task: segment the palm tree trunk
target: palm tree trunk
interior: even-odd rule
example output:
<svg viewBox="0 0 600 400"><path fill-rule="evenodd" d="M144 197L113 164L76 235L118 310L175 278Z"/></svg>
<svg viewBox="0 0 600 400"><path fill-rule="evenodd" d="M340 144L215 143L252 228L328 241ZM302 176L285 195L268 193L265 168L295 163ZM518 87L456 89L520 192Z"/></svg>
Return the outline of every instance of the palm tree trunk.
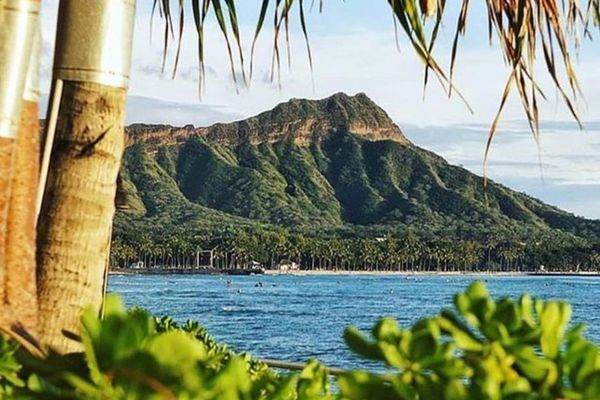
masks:
<svg viewBox="0 0 600 400"><path fill-rule="evenodd" d="M0 29L0 319L5 327L4 323L12 325L15 321L14 312L8 304L6 284L14 282L7 269L6 258L8 223L16 148L20 116L23 103L22 99L28 75L28 67L31 62L33 46L39 25L39 1L14 1L2 0L0 4L0 17L2 25Z"/></svg>
<svg viewBox="0 0 600 400"><path fill-rule="evenodd" d="M12 183L12 175L14 168L14 158L16 142L15 138L0 137L0 238L6 238L7 232L8 213L10 200L10 194ZM4 312L5 286L7 276L6 269L6 244L4 240L0 240L0 311Z"/></svg>
<svg viewBox="0 0 600 400"><path fill-rule="evenodd" d="M5 295L7 304L20 321L31 333L37 329L37 315L38 308L36 284L35 231L36 216L35 209L35 201L37 190L39 163L39 133L38 106L36 102L24 101L21 111L21 124L17 142L14 163L10 201L7 218L6 259Z"/></svg>
<svg viewBox="0 0 600 400"><path fill-rule="evenodd" d="M38 280L40 309L40 330L42 343L63 352L78 349L78 343L69 340L62 333L63 329L73 332L79 332L79 317L83 308L89 306L99 311L102 302L104 277L109 255L111 226L115 208L114 201L117 177L124 146L124 132L123 127L126 93L126 89L110 87L99 84L67 81L64 85L51 164L38 226L38 245L37 256L39 268Z"/></svg>

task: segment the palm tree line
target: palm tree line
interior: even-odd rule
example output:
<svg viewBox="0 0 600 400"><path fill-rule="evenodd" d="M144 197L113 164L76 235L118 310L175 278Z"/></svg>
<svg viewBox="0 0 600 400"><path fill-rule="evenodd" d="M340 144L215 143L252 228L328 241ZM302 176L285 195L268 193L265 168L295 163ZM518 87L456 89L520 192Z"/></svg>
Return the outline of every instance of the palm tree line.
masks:
<svg viewBox="0 0 600 400"><path fill-rule="evenodd" d="M478 239L428 238L421 237L409 229L401 234L388 234L377 237L326 238L284 231L250 230L231 227L215 231L196 233L184 228L171 231L118 236L114 239L111 252L111 268L127 269L141 261L144 269L157 268L167 270L189 270L211 267L215 270L246 269L258 264L265 269L276 269L282 264L296 263L301 270L349 271L445 272L600 272L600 241L590 241L568 235L558 235L554 232L542 232L525 239L506 233ZM212 265L198 263L199 252L211 250L213 255Z"/></svg>

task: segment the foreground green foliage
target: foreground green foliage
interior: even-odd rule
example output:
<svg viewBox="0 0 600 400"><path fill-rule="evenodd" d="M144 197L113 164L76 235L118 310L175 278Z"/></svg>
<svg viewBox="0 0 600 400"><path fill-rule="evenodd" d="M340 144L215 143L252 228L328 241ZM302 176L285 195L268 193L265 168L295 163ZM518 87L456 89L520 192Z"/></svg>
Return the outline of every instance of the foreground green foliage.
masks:
<svg viewBox="0 0 600 400"><path fill-rule="evenodd" d="M505 297L497 302L493 301L482 283L476 283L455 297L456 311L444 310L438 316L421 320L409 329L401 329L393 319L381 319L372 330L374 340L370 341L354 328L348 328L345 333L346 342L356 352L365 357L381 361L398 372L381 374L357 371L340 378L338 382L343 393L350 399L379 398L424 399L600 399L600 354L597 346L583 339L581 325L567 330L572 308L566 303L535 300L524 294L518 302Z"/></svg>
<svg viewBox="0 0 600 400"><path fill-rule="evenodd" d="M298 399L327 398L328 388L324 367L315 362L309 363L300 375L280 376L249 356L236 354L226 347L217 344L195 323L188 323L180 327L168 318L156 320L143 310L135 309L126 312L117 297L108 297L105 319L100 320L88 311L82 316L82 336L83 352L61 356L53 354L42 360L29 355L2 339L0 347L0 374L3 393L11 398L76 399L264 399Z"/></svg>
<svg viewBox="0 0 600 400"><path fill-rule="evenodd" d="M568 327L571 311L567 303L535 300L524 294L518 301L504 298L494 302L482 283L477 282L455 297L455 310L442 310L439 315L421 320L404 330L392 318L382 318L373 329L373 339L367 339L356 328L348 327L344 335L349 348L360 356L380 362L385 369L380 372L357 370L348 371L337 377L332 391L326 367L316 361L310 361L301 372L282 375L267 368L265 364L246 355L239 355L214 342L203 329L191 321L179 327L170 317L156 320L143 310L135 309L126 312L117 297L110 297L106 305L106 317L101 321L89 312L83 315L81 338L84 352L62 356L51 354L44 359L36 358L5 339L0 337L0 398L85 399L299 399L411 399L600 399L600 349L582 336L582 326Z"/></svg>

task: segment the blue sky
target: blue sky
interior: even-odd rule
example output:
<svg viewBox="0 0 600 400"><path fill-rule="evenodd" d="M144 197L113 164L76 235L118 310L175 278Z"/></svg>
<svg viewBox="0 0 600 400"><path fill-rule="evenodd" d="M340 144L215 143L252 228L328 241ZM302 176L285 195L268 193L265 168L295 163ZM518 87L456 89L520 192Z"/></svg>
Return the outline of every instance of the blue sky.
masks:
<svg viewBox="0 0 600 400"><path fill-rule="evenodd" d="M282 89L269 80L271 56L271 30L267 20L257 49L254 79L250 88L241 88L237 94L231 78L224 43L214 21L207 26L207 77L203 100L198 101L196 45L191 18L185 28L182 56L176 80L169 79L174 49L169 53L168 73L162 73L162 29L160 20L156 18L152 43L150 39L150 0L138 0L130 94L127 121L134 122L207 125L215 122L239 119L258 113L292 97L321 98L340 91L351 93L364 92L381 105L415 143L437 152L453 163L460 164L481 175L483 154L488 126L496 110L507 73L497 45L490 46L487 39L487 24L482 0L472 1L470 28L461 45L456 82L475 110L472 116L457 98L449 99L433 79L423 101L422 70L408 43L400 37L400 53L396 49L391 15L385 0L326 0L323 14L319 14L316 6L309 14L309 30L314 60L314 90L311 82L304 42L298 28L297 19L293 21L291 37L292 69L288 69L285 56L282 65ZM550 101L541 105L541 118L545 122L538 162L538 148L521 121L524 117L518 100L515 96L508 104L490 160L489 177L578 214L600 219L600 170L600 40L585 42L576 65L587 101L579 104L588 131L582 132L575 129L564 107L556 101L556 94L548 79L540 79ZM44 36L43 84L48 87L57 0L46 0L44 4L43 32ZM260 1L238 0L244 48L248 54ZM448 65L449 50L456 21L458 1L448 1L449 8L436 53L443 65ZM538 76L544 71L540 64Z"/></svg>

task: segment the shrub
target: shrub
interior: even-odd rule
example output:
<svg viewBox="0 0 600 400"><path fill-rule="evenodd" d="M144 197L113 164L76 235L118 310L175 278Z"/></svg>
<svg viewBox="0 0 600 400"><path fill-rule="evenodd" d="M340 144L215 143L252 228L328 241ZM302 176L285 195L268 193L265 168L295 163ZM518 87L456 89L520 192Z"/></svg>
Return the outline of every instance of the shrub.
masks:
<svg viewBox="0 0 600 400"><path fill-rule="evenodd" d="M372 334L374 339L370 341L354 328L350 327L345 332L345 339L350 348L364 357L380 361L394 371L381 374L359 371L351 372L337 380L342 393L348 399L386 398L395 399L600 399L600 357L597 346L582 337L583 326L576 326L566 331L571 315L571 307L563 302L545 302L523 295L518 302L505 297L496 302L490 297L483 283L475 282L464 292L455 296L455 311L445 309L437 316L420 320L409 329L401 329L393 319L384 318L375 325Z"/></svg>
<svg viewBox="0 0 600 400"><path fill-rule="evenodd" d="M404 330L392 318L383 318L373 327L372 339L368 339L354 327L348 327L343 335L350 349L363 357L381 362L386 368L381 372L353 370L338 376L333 394L327 368L315 360L309 361L301 373L279 374L247 354L238 354L212 340L205 329L192 321L180 326L170 318L155 319L142 309L125 310L117 297L111 296L107 299L105 317L102 321L90 312L83 313L81 333L82 352L68 355L48 354L43 359L32 355L9 340L0 337L0 398L87 399L281 399L516 399L600 399L600 358L598 347L584 338L582 326L568 327L571 310L567 303L535 301L525 294L517 302L506 297L494 302L482 283L474 283L466 291L455 296L455 310L443 310L439 315L421 320Z"/></svg>

